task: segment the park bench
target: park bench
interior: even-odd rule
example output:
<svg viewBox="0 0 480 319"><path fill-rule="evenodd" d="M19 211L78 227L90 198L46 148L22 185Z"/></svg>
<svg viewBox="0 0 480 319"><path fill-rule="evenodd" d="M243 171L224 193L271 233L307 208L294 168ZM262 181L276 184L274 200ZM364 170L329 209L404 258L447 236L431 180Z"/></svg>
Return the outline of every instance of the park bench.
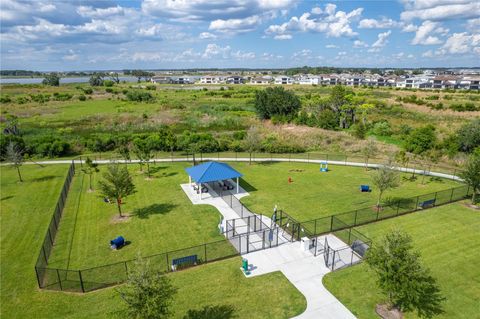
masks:
<svg viewBox="0 0 480 319"><path fill-rule="evenodd" d="M185 268L191 266L196 265L198 260L197 255L192 255L188 256L174 259L172 261L172 265L171 267L172 271L176 271L178 269Z"/></svg>
<svg viewBox="0 0 480 319"><path fill-rule="evenodd" d="M368 185L360 185L360 188L361 192L371 192L370 186Z"/></svg>
<svg viewBox="0 0 480 319"><path fill-rule="evenodd" d="M422 209L430 207L435 205L436 199L432 199L428 200L425 201L421 202L420 201L419 207L423 208Z"/></svg>

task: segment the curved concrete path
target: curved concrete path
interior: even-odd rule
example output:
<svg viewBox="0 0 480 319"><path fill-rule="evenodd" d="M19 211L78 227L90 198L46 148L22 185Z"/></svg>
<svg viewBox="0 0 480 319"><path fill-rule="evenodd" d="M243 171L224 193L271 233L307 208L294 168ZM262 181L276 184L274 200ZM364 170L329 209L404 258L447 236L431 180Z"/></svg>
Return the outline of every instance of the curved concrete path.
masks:
<svg viewBox="0 0 480 319"><path fill-rule="evenodd" d="M445 178L461 182L464 180L455 175L431 171L400 167L395 167L395 169L401 172ZM270 158L260 158L252 159L253 162L275 161L276 162L295 162L319 164L326 161L324 160L305 159L295 158L277 158L274 157ZM327 160L328 164L334 165L359 167L378 168L382 166L382 164L367 164L359 162L350 162ZM203 157L201 161L213 161L236 162L249 162L250 158L234 158L224 157L226 158L218 157ZM49 160L45 161L36 161L38 162L28 161L23 163L27 165L45 165L66 164L70 164L72 160ZM181 158L162 158L158 159L152 159L151 162L191 162L191 159ZM124 160L97 160L93 162L100 164L107 164L115 162L125 163ZM139 160L131 160L126 163L139 163ZM78 164L86 162L83 160L74 160ZM7 166L11 163L2 163L1 166Z"/></svg>

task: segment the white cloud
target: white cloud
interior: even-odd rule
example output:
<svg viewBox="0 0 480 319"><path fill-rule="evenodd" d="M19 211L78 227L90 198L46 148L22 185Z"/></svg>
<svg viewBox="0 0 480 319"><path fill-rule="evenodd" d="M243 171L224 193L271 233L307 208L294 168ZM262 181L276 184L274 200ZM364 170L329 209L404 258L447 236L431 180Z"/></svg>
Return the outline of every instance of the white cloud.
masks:
<svg viewBox="0 0 480 319"><path fill-rule="evenodd" d="M418 26L417 26L413 24L409 24L407 25L402 28L402 32L416 32L418 30Z"/></svg>
<svg viewBox="0 0 480 319"><path fill-rule="evenodd" d="M445 43L439 51L443 53L454 54L463 54L472 52L480 53L479 48L480 50L480 34L469 34L466 32L461 33L455 33L447 39Z"/></svg>
<svg viewBox="0 0 480 319"><path fill-rule="evenodd" d="M428 20L445 20L454 19L477 18L480 14L480 2L475 0L419 0L415 1L411 0L404 1L406 10L401 13L401 19L406 21L415 19Z"/></svg>
<svg viewBox="0 0 480 319"><path fill-rule="evenodd" d="M222 47L216 44L208 44L205 50L202 55L202 58L209 59L214 57L227 58L229 57L231 49L231 47L229 46Z"/></svg>
<svg viewBox="0 0 480 319"><path fill-rule="evenodd" d="M327 44L325 47L325 48L329 49L333 49L340 48L336 45L332 44Z"/></svg>
<svg viewBox="0 0 480 319"><path fill-rule="evenodd" d="M244 52L239 50L239 51L234 52L231 54L233 58L237 59L238 60L246 60L255 59L256 56L254 52Z"/></svg>
<svg viewBox="0 0 480 319"><path fill-rule="evenodd" d="M379 33L377 37L377 41L372 44L372 48L381 48L385 46L388 42L388 37L390 36L391 32L391 30L386 31L388 32Z"/></svg>
<svg viewBox="0 0 480 319"><path fill-rule="evenodd" d="M358 28L368 29L379 28L394 28L399 27L403 24L401 23L393 20L389 18L384 17L383 16L381 20L371 19L364 19L359 22Z"/></svg>
<svg viewBox="0 0 480 319"><path fill-rule="evenodd" d="M203 32L199 34L199 38L202 39L216 39L217 37L216 35L208 32Z"/></svg>
<svg viewBox="0 0 480 319"><path fill-rule="evenodd" d="M242 19L255 15L259 15L269 12L271 13L280 10L290 8L293 4L295 0L202 0L144 0L142 4L142 10L147 14L160 17L165 17L181 21L210 21L219 20Z"/></svg>
<svg viewBox="0 0 480 319"><path fill-rule="evenodd" d="M288 34L282 34L278 35L275 35L274 38L276 40L287 40L292 39L292 35Z"/></svg>
<svg viewBox="0 0 480 319"><path fill-rule="evenodd" d="M441 27L439 27L439 23L426 20L428 21L423 22L421 26L419 26L416 32L415 36L411 42L412 45L435 45L443 43L438 37L430 35L433 33L437 33L444 34L447 30Z"/></svg>
<svg viewBox="0 0 480 319"><path fill-rule="evenodd" d="M241 19L231 19L225 20L219 19L215 20L210 23L209 30L220 32L230 33L232 34L246 32L251 31L255 29L257 25L259 25L261 21L261 16L256 15Z"/></svg>
<svg viewBox="0 0 480 319"><path fill-rule="evenodd" d="M355 40L353 46L355 48L362 48L369 47L367 46L369 45L364 42L360 40Z"/></svg>
<svg viewBox="0 0 480 319"><path fill-rule="evenodd" d="M347 52L345 51L340 51L340 53L339 51L337 55L339 56L343 56L347 55Z"/></svg>
<svg viewBox="0 0 480 319"><path fill-rule="evenodd" d="M466 29L471 32L474 33L478 33L480 29L480 18L475 18L477 19L471 19L467 21L466 25Z"/></svg>
<svg viewBox="0 0 480 319"><path fill-rule="evenodd" d="M302 60L311 58L312 51L309 49L304 49L293 53L292 58L296 60Z"/></svg>
<svg viewBox="0 0 480 319"><path fill-rule="evenodd" d="M266 34L274 37L274 38L280 35L290 35L295 32L307 32L324 33L330 37L353 37L359 33L354 32L350 25L354 21L360 17L363 11L363 8L358 8L348 13L341 11L336 11L336 5L332 4L327 4L324 10L315 10L318 14L304 13L299 17L295 16L288 21L280 25L270 25L265 31Z"/></svg>
<svg viewBox="0 0 480 319"><path fill-rule="evenodd" d="M117 5L116 7L100 8L94 8L90 6L82 6L78 7L76 11L79 15L83 17L94 18L104 18L117 15L123 15L124 13L124 8L121 7Z"/></svg>

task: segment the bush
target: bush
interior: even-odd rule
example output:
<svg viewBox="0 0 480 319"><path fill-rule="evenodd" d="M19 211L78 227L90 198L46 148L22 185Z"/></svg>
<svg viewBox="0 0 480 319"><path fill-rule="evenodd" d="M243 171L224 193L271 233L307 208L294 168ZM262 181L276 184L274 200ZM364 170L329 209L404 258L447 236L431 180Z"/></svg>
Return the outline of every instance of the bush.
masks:
<svg viewBox="0 0 480 319"><path fill-rule="evenodd" d="M354 136L360 139L365 139L367 131L367 129L366 127L362 122L355 124L352 127L352 132Z"/></svg>
<svg viewBox="0 0 480 319"><path fill-rule="evenodd" d="M128 91L126 94L127 99L131 101L144 102L151 102L155 99L154 98L149 92L146 92L138 90L133 90L135 91Z"/></svg>
<svg viewBox="0 0 480 319"><path fill-rule="evenodd" d="M39 93L41 94L30 94L30 99L35 102L43 104L44 103L49 101L50 99L50 95L48 94L43 94Z"/></svg>
<svg viewBox="0 0 480 319"><path fill-rule="evenodd" d="M82 88L83 92L88 95L92 94L93 93L93 89L90 87L84 87L86 88Z"/></svg>
<svg viewBox="0 0 480 319"><path fill-rule="evenodd" d="M270 119L273 115L284 116L291 118L300 108L300 100L294 93L287 91L282 87L277 87L273 88L269 87L264 90L258 91L256 92L255 101L255 108L260 118L265 119Z"/></svg>
<svg viewBox="0 0 480 319"><path fill-rule="evenodd" d="M0 96L0 103L8 103L12 102L12 98L11 100L10 96L6 95L2 95L4 96Z"/></svg>
<svg viewBox="0 0 480 319"><path fill-rule="evenodd" d="M374 124L372 131L373 134L380 136L391 136L392 134L392 130L390 125L388 121L382 121Z"/></svg>
<svg viewBox="0 0 480 319"><path fill-rule="evenodd" d="M317 125L321 128L331 130L336 130L338 127L339 119L336 113L329 109L320 112L317 117Z"/></svg>
<svg viewBox="0 0 480 319"><path fill-rule="evenodd" d="M35 154L42 157L55 157L68 155L71 149L70 143L59 136L48 135L44 136L37 137L29 143L27 144L27 148L30 154Z"/></svg>
<svg viewBox="0 0 480 319"><path fill-rule="evenodd" d="M427 125L427 126L419 128L414 129L407 137L405 141L405 149L408 151L416 154L420 154L431 149L435 146L437 139L435 133L435 127L431 125Z"/></svg>
<svg viewBox="0 0 480 319"><path fill-rule="evenodd" d="M300 146L297 144L293 144L278 140L279 139L275 136L273 135L269 135L262 143L262 148L265 152L274 153L298 153L305 152L305 149Z"/></svg>
<svg viewBox="0 0 480 319"><path fill-rule="evenodd" d="M57 101L67 101L72 99L73 95L69 93L63 93L55 92L53 95L54 100Z"/></svg>
<svg viewBox="0 0 480 319"><path fill-rule="evenodd" d="M60 78L57 73L51 73L47 75L46 75L42 82L43 85L55 86L59 86L60 84Z"/></svg>
<svg viewBox="0 0 480 319"><path fill-rule="evenodd" d="M156 89L156 85L147 85L146 88L147 90L151 90L155 91Z"/></svg>
<svg viewBox="0 0 480 319"><path fill-rule="evenodd" d="M464 125L457 131L458 139L460 150L468 153L472 152L475 148L480 147L480 119L475 119L469 123Z"/></svg>
<svg viewBox="0 0 480 319"><path fill-rule="evenodd" d="M104 136L96 135L98 136L94 136L87 141L87 147L93 152L103 152L110 151L115 149L115 139L111 136Z"/></svg>
<svg viewBox="0 0 480 319"><path fill-rule="evenodd" d="M112 87L114 86L114 82L111 80L104 80L103 83L104 86L107 87Z"/></svg>
<svg viewBox="0 0 480 319"><path fill-rule="evenodd" d="M104 90L108 93L113 93L114 92L113 88L109 87L108 87Z"/></svg>
<svg viewBox="0 0 480 319"><path fill-rule="evenodd" d="M86 100L86 96L82 94L83 95L79 95L78 99L80 100L78 101L85 101Z"/></svg>

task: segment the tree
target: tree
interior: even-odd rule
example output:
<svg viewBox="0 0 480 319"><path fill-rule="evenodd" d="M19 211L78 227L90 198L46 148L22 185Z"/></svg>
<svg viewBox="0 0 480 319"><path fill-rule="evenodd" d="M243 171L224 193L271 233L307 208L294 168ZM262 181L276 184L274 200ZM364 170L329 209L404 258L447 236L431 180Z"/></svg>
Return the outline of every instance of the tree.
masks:
<svg viewBox="0 0 480 319"><path fill-rule="evenodd" d="M441 303L446 299L441 296L440 290L435 279L431 275L429 269L425 268L420 262L420 257L419 253L413 250L411 237L398 231L393 231L385 236L384 240L370 248L367 252L365 260L368 266L376 273L378 286L387 297L388 301L390 307L398 309L403 312L415 310L420 318L430 318L443 312Z"/></svg>
<svg viewBox="0 0 480 319"><path fill-rule="evenodd" d="M130 151L131 147L129 143L127 141L124 141L120 142L117 148L117 150L121 157L124 159L125 163L129 162L131 158L130 157Z"/></svg>
<svg viewBox="0 0 480 319"><path fill-rule="evenodd" d="M473 189L471 201L474 206L476 202L476 193L480 191L480 154L474 154L469 157L465 169L460 175L463 180Z"/></svg>
<svg viewBox="0 0 480 319"><path fill-rule="evenodd" d="M245 149L249 152L249 163L251 166L252 158L252 153L260 150L261 142L261 134L259 129L255 126L251 126L247 132L247 134L244 141L245 145Z"/></svg>
<svg viewBox="0 0 480 319"><path fill-rule="evenodd" d="M13 142L10 142L7 147L6 150L6 160L11 163L11 164L17 171L18 177L20 182L24 182L21 175L20 168L23 164L24 159L23 156L23 149L17 144Z"/></svg>
<svg viewBox="0 0 480 319"><path fill-rule="evenodd" d="M177 288L173 286L169 278L165 276L145 259L138 257L135 262L134 267L128 270L128 278L126 284L120 288L115 289L122 301L127 305L123 312L123 317L131 318L154 319L169 318L172 314L171 308L173 298L177 291Z"/></svg>
<svg viewBox="0 0 480 319"><path fill-rule="evenodd" d="M199 310L189 310L183 319L232 319L237 317L235 314L235 307L228 305L220 305L216 306L208 305Z"/></svg>
<svg viewBox="0 0 480 319"><path fill-rule="evenodd" d="M256 92L255 101L255 107L258 114L262 119L269 119L273 116L280 116L291 117L299 110L301 105L300 100L294 93L286 90L282 87L277 87L273 88L269 87L264 90L258 91Z"/></svg>
<svg viewBox="0 0 480 319"><path fill-rule="evenodd" d="M367 123L367 116L370 110L375 108L375 104L365 103L359 106L359 110L361 111L362 122L365 126Z"/></svg>
<svg viewBox="0 0 480 319"><path fill-rule="evenodd" d="M99 182L99 187L103 195L108 198L116 200L118 210L120 217L123 217L121 207L121 200L129 195L135 193L135 186L129 173L126 166L121 166L117 164L114 164L107 167L107 171L103 175L104 180Z"/></svg>
<svg viewBox="0 0 480 319"><path fill-rule="evenodd" d="M364 157L365 165L365 169L368 170L368 165L369 159L376 155L377 151L378 153L378 148L375 141L372 139L368 139L368 140L365 146L362 150L362 154Z"/></svg>
<svg viewBox="0 0 480 319"><path fill-rule="evenodd" d="M119 76L118 72L113 72L115 73L110 73L110 81L111 79L114 83L119 84L120 82Z"/></svg>
<svg viewBox="0 0 480 319"><path fill-rule="evenodd" d="M103 76L102 74L98 73L93 73L90 77L89 82L91 86L102 86L104 81Z"/></svg>
<svg viewBox="0 0 480 319"><path fill-rule="evenodd" d="M427 126L414 129L406 138L405 145L405 149L410 152L417 154L420 154L433 148L436 143L437 139L435 132L435 127L432 125L427 125Z"/></svg>
<svg viewBox="0 0 480 319"><path fill-rule="evenodd" d="M461 150L468 153L472 152L476 147L480 147L480 119L477 118L466 124L459 129L457 133L458 137L458 141L460 149Z"/></svg>
<svg viewBox="0 0 480 319"><path fill-rule="evenodd" d="M137 157L139 160L140 165L141 169L143 164L147 164L147 175L149 179L150 177L150 172L149 165L150 161L153 157L153 154L151 145L145 139L137 138L133 140L134 148L134 152Z"/></svg>
<svg viewBox="0 0 480 319"><path fill-rule="evenodd" d="M98 165L98 164L93 162L88 156L85 162L85 167L81 167L83 168L81 169L85 174L89 175L89 190L92 191L93 191L92 182L92 177L93 173L99 172Z"/></svg>
<svg viewBox="0 0 480 319"><path fill-rule="evenodd" d="M375 186L378 190L379 194L376 206L380 209L380 202L383 194L386 190L397 187L399 184L399 173L394 169L391 161L389 160L388 162L382 165L373 173L372 177L372 181Z"/></svg>
<svg viewBox="0 0 480 319"><path fill-rule="evenodd" d="M60 78L58 74L56 73L50 73L44 76L46 77L42 80L42 84L44 85L55 86L59 86L60 84Z"/></svg>

